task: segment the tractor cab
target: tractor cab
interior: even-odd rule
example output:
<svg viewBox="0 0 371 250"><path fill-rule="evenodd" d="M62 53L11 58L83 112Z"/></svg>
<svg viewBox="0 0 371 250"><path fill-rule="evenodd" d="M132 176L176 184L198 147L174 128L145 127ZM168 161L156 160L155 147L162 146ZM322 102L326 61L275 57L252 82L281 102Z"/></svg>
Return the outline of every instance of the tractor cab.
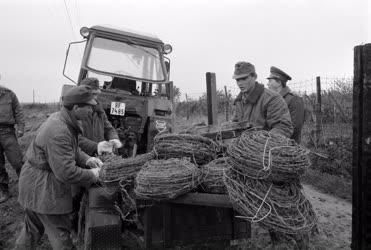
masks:
<svg viewBox="0 0 371 250"><path fill-rule="evenodd" d="M90 28L84 27L79 32L85 40L70 43L68 49L63 72L64 76L78 85L84 79L88 77L95 77L99 79L101 91L98 97L98 101L105 111L109 120L116 129L124 146L119 152L124 157L129 157L149 151L153 145L153 137L159 132L166 129L171 129L173 123L172 118L173 107L172 102L172 93L173 83L169 81L170 69L170 59L165 56L172 51L171 45L165 44L155 36L127 30L101 26L94 26ZM66 73L66 69L70 50L75 44L81 44L85 46L77 79L76 81ZM68 89L72 85L65 85L62 91Z"/></svg>

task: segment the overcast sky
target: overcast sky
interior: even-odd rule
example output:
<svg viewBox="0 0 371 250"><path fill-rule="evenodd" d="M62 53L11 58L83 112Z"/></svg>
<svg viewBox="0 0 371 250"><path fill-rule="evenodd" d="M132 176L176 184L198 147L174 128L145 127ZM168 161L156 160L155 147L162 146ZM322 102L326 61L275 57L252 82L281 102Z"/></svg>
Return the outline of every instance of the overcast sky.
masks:
<svg viewBox="0 0 371 250"><path fill-rule="evenodd" d="M32 102L32 91L35 90L36 101L47 102L58 100L62 85L70 82L61 75L68 42L82 40L79 31L80 27L106 24L154 34L166 43L173 45L173 53L169 56L172 64L171 80L185 93L194 96L206 91L205 72L216 72L217 86L220 90L225 85L232 89L235 85L232 76L235 62L243 60L251 62L255 65L259 81L265 83L271 65L280 67L292 76L293 82L307 79L317 76L353 76L353 50L354 46L370 42L371 12L368 0L226 0L146 0L94 0L37 0L1 0L0 5L0 84L14 90L21 102Z"/></svg>

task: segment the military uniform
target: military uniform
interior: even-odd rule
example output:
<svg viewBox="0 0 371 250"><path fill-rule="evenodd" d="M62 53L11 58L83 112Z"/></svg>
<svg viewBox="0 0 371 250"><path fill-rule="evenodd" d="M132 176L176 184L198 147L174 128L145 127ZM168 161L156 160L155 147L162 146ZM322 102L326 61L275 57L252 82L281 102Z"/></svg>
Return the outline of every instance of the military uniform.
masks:
<svg viewBox="0 0 371 250"><path fill-rule="evenodd" d="M272 66L270 69L270 76L266 79L271 79L280 80L274 82L275 85L279 85L280 89L279 93L284 99L287 104L290 114L294 129L291 137L290 138L295 140L299 144L301 140L301 131L303 126L304 120L304 103L302 98L292 93L290 89L286 85L287 81L291 80L290 76L279 68ZM273 245L277 246L281 243L290 242L292 238L295 242L298 249L303 250L309 249L309 233L300 233L293 235L277 232L274 230L269 230L270 235Z"/></svg>
<svg viewBox="0 0 371 250"><path fill-rule="evenodd" d="M93 169L85 169L78 166L87 166L91 158L78 148L78 136L81 132L81 128L76 118L76 112L64 108L59 112L52 114L40 128L39 132L30 145L26 154L26 161L22 169L19 180L19 194L18 201L25 210L24 225L17 239L15 249L36 249L38 242L44 233L46 233L53 249L73 249L74 247L70 237L71 229L72 196L71 189L72 184L76 184L88 186L97 181L99 173ZM75 87L68 92L63 101L65 104L96 104L89 90L81 87Z"/></svg>
<svg viewBox="0 0 371 250"><path fill-rule="evenodd" d="M82 121L82 126L83 130L82 134L79 138L79 147L85 152L91 156L97 154L97 146L99 142L106 140L119 139L118 135L116 131L108 120L108 119L102 107L98 103L94 108L93 113L85 115L87 116Z"/></svg>
<svg viewBox="0 0 371 250"><path fill-rule="evenodd" d="M17 130L18 136L22 136L24 132L24 128L25 124L22 110L18 100L15 94L10 90L4 87L0 86L0 156L0 203L6 201L9 197L9 193L8 188L9 178L5 168L5 159L4 154L6 155L7 159L18 175L20 173L23 163L23 155L18 143L15 129L14 125L17 124Z"/></svg>
<svg viewBox="0 0 371 250"><path fill-rule="evenodd" d="M256 82L247 92L240 92L236 98L234 103L235 107L235 113L231 121L247 121L254 126L277 133L281 134L287 137L292 137L293 129L287 105L283 99L279 94L267 89L261 84ZM255 73L255 69L252 64L244 62L236 63L233 79L246 78L250 73Z"/></svg>
<svg viewBox="0 0 371 250"><path fill-rule="evenodd" d="M291 77L286 73L280 69L276 67L272 66L270 69L270 76L266 79L276 79L280 80L282 84L282 88L279 93L284 99L287 104L290 114L294 129L291 139L294 139L297 143L301 143L301 132L304 122L305 118L304 107L304 102L302 98L292 92L286 85L287 81L291 80Z"/></svg>

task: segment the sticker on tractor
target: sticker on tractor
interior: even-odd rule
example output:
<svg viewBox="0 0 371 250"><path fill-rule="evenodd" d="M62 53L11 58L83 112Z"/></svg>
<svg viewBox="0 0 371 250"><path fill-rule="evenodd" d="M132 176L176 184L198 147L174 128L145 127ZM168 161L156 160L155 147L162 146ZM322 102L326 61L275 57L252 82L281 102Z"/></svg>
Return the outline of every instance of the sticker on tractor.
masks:
<svg viewBox="0 0 371 250"><path fill-rule="evenodd" d="M117 115L124 116L125 114L125 103L117 102L111 102L111 107L110 114L113 115Z"/></svg>
<svg viewBox="0 0 371 250"><path fill-rule="evenodd" d="M155 120L155 126L158 131L161 132L165 131L167 127L166 121L159 120Z"/></svg>

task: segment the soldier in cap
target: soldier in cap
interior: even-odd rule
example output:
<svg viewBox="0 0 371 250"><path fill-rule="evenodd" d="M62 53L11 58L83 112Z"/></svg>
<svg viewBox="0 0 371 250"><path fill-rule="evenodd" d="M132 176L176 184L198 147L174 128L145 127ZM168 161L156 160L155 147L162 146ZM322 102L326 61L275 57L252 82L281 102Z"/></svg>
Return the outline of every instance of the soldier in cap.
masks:
<svg viewBox="0 0 371 250"><path fill-rule="evenodd" d="M290 139L294 139L299 144L301 140L301 131L303 126L304 120L304 103L301 97L298 96L291 92L291 91L287 85L287 81L291 80L290 76L279 68L272 66L270 69L270 75L267 79L269 80L268 85L269 89L278 93L283 97L288 106L290 113L292 122L294 127L294 132ZM286 241L290 241L290 238L294 239L299 249L308 249L309 245L309 233L302 233L294 235L289 235L271 230L269 230L270 235L273 245L276 246Z"/></svg>
<svg viewBox="0 0 371 250"><path fill-rule="evenodd" d="M236 107L234 116L232 121L247 121L254 126L277 133L281 134L287 137L291 137L293 131L293 127L291 121L289 111L285 102L281 96L277 93L265 88L263 85L256 82L257 75L253 64L246 62L239 62L236 63L233 77L241 91L236 98L234 103Z"/></svg>
<svg viewBox="0 0 371 250"><path fill-rule="evenodd" d="M24 224L16 243L15 249L34 249L45 231L53 249L73 249L73 244L70 237L71 229L71 222L70 217L72 210L72 204L71 185L77 184L88 186L98 181L100 169L103 163L97 158L89 156L78 148L78 136L82 131L80 123L83 114L94 106L96 102L89 88L85 86L77 86L67 91L63 98L63 106L60 111L53 114L46 120L40 128L38 133L31 143L26 153L26 161L23 165L19 180L19 202L25 210Z"/></svg>
<svg viewBox="0 0 371 250"><path fill-rule="evenodd" d="M291 117L292 122L294 127L294 132L290 139L294 139L297 143L301 143L301 132L304 122L304 103L302 98L293 93L287 85L287 81L291 80L291 77L286 73L280 69L276 67L272 66L270 69L270 75L267 79L269 80L268 84L268 88L278 93L283 97L287 104Z"/></svg>
<svg viewBox="0 0 371 250"><path fill-rule="evenodd" d="M18 177L23 163L23 157L22 152L18 143L17 138L22 137L24 132L24 128L25 124L23 112L20 104L14 92L7 88L0 86L0 114L1 112L0 121L0 203L5 202L10 197L8 184L9 182L9 177L5 167L5 158L4 154L6 155L7 159L15 171Z"/></svg>
<svg viewBox="0 0 371 250"><path fill-rule="evenodd" d="M97 104L93 106L92 110L87 110L83 115L82 124L82 133L79 137L79 147L86 153L91 156L100 155L103 153L113 153L113 147L118 148L123 147L116 131L109 121L102 107L98 102L97 98L99 93L101 92L99 86L99 79L91 77L82 80L79 85L88 87L90 90ZM79 213L81 201L84 194L85 189L78 185L72 185L73 207L74 212L73 217L73 227L74 231L77 231L79 218L84 213Z"/></svg>
<svg viewBox="0 0 371 250"><path fill-rule="evenodd" d="M90 155L99 155L103 152L112 151L112 145L116 148L121 148L122 144L119 139L118 135L116 131L108 120L106 115L101 105L98 103L94 107L92 112L87 112L82 122L83 132L79 139L79 147L85 152ZM101 92L99 88L99 79L91 77L83 79L80 83L81 86L88 86L91 90L95 100L97 101L98 94Z"/></svg>

